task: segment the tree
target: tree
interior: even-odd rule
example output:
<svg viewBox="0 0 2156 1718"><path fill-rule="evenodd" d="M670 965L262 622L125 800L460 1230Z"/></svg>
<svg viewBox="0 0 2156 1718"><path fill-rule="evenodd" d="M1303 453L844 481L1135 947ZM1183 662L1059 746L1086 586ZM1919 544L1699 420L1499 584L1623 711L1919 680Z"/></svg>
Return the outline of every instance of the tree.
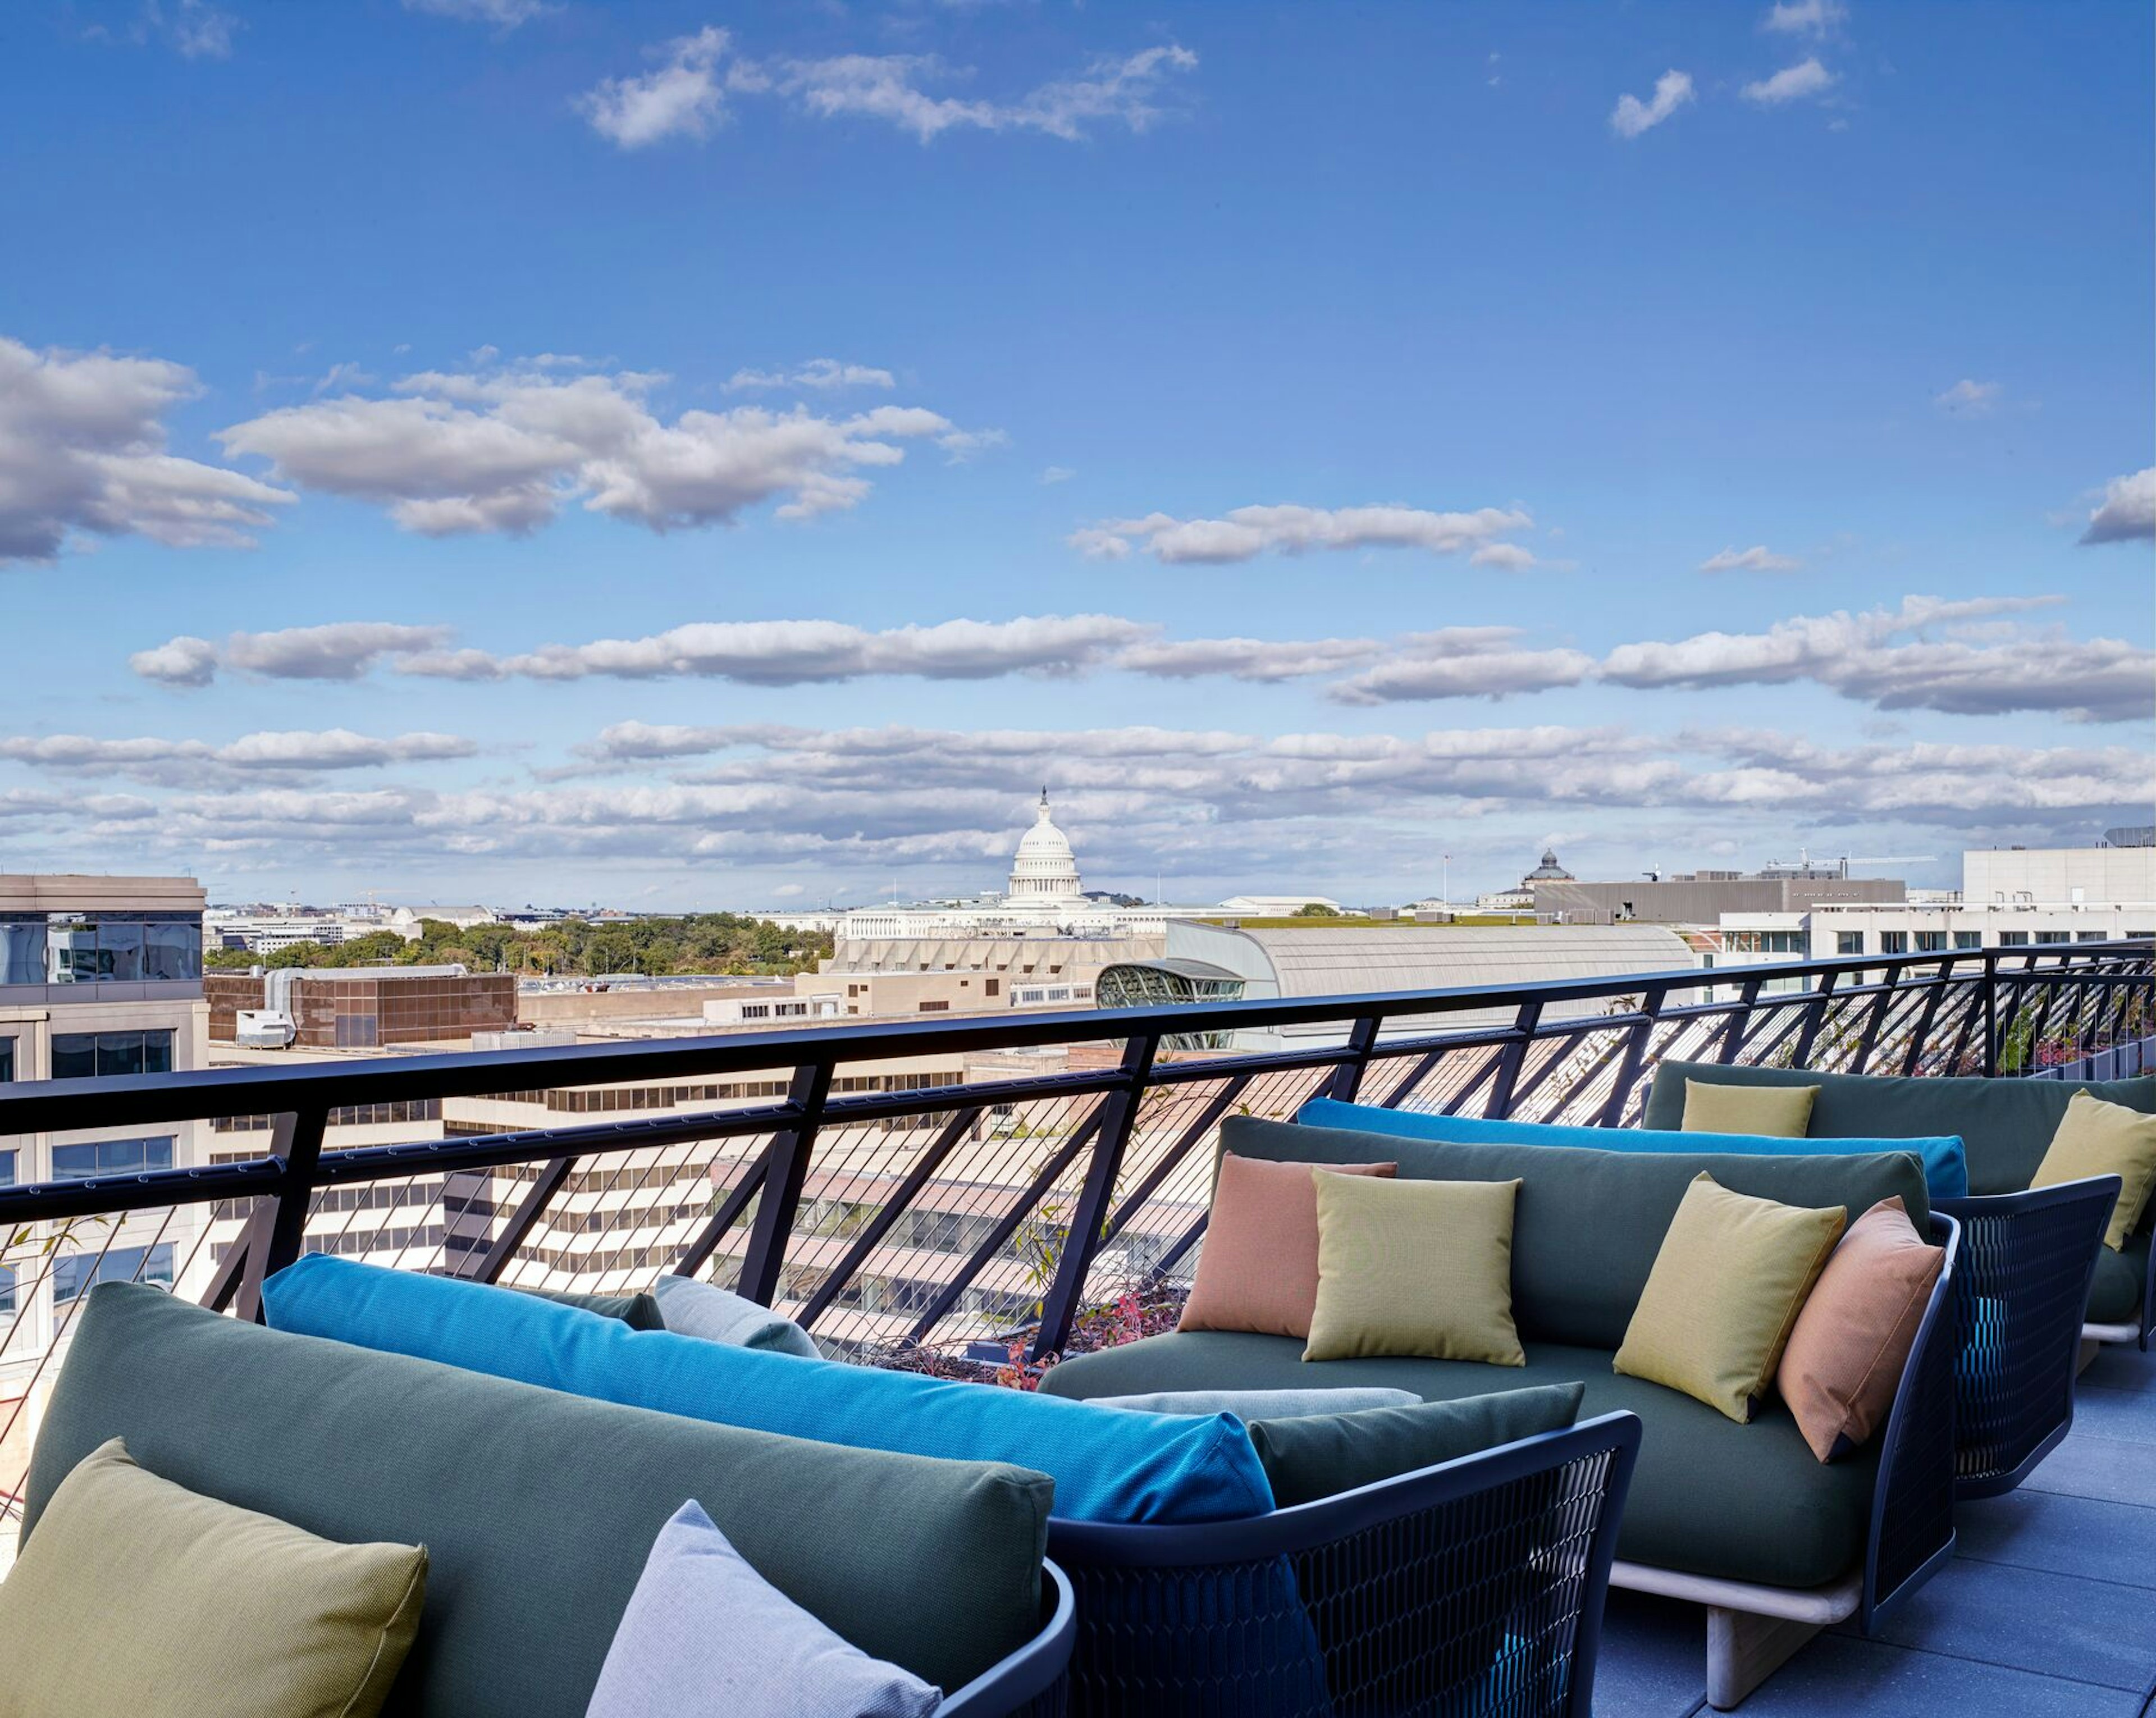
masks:
<svg viewBox="0 0 2156 1718"><path fill-rule="evenodd" d="M1297 909L1293 916L1298 918L1335 918L1342 916L1337 908L1318 902L1310 902Z"/></svg>

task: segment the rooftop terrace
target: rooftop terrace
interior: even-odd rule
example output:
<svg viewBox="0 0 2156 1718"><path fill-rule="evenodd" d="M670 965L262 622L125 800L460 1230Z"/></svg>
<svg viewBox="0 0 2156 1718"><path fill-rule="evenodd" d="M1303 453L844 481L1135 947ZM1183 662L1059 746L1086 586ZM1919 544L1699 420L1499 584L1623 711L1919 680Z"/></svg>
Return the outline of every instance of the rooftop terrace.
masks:
<svg viewBox="0 0 2156 1718"><path fill-rule="evenodd" d="M1855 1073L2107 1077L2142 1068L2156 999L2156 958L2138 942L1808 962L1724 974L1682 970L1553 984L875 1025L18 1085L0 1090L0 1138L19 1153L21 1187L0 1189L0 1238L13 1269L0 1300L0 1524L88 1284L153 1280L217 1310L257 1316L264 1278L308 1250L341 1252L406 1270L559 1290L623 1294L665 1269L721 1284L797 1319L839 1354L886 1365L961 1354L990 1341L1033 1362L1062 1351L1080 1315L1132 1290L1187 1287L1199 1252L1220 1126L1230 1115L1286 1118L1321 1094L1404 1110L1622 1126L1639 1123L1655 1069L1670 1059ZM1866 1639L1851 1620L1814 1639L1744 1705L1756 1714L2143 1715L2156 1695L2156 1367L2144 1343L2107 1346L2081 1378L2072 1431L2007 1495L1959 1505L1952 1561ZM336 1151L325 1137L333 1112L510 1091L649 1087L674 1081L713 1095L676 1115ZM1705 1709L1699 1606L1622 1591L1611 1593L1594 1710L1616 1718L1678 1718ZM251 1159L134 1176L38 1181L49 1135L184 1125L229 1116L273 1116ZM963 1085L911 1088L870 1071L947 1050L1048 1053L1038 1074L1009 1056ZM1278 1049L1282 1028L1333 1028Z"/></svg>

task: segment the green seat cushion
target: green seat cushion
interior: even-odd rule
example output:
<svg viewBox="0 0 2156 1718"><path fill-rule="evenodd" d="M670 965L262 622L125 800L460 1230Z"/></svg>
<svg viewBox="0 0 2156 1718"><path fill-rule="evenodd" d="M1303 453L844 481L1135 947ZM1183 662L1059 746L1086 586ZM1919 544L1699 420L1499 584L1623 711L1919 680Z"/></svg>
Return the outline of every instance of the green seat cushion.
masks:
<svg viewBox="0 0 2156 1718"><path fill-rule="evenodd" d="M1907 1138L1956 1134L1964 1141L1971 1194L1989 1195L2027 1190L2074 1092L2085 1090L2099 1099L2145 1112L2156 1112L2156 1074L2106 1082L2078 1083L2017 1078L1910 1078L1666 1061L1658 1066L1641 1124L1649 1128L1678 1128L1686 1103L1686 1080L1732 1085L1818 1087L1807 1131L1810 1136Z"/></svg>
<svg viewBox="0 0 2156 1718"><path fill-rule="evenodd" d="M766 1579L857 1647L949 1689L974 1677L1035 1633L1051 1483L1020 1468L841 1448L572 1397L507 1380L225 1319L149 1287L114 1283L93 1289L80 1316L35 1447L26 1486L25 1544L61 1478L83 1457L114 1436L151 1472L331 1540L425 1544L431 1561L419 1634L384 1712L408 1718L583 1718L614 1631L661 1526L692 1497Z"/></svg>
<svg viewBox="0 0 2156 1718"><path fill-rule="evenodd" d="M1568 1428L1576 1422L1583 1387L1575 1382L1437 1403L1428 1402L1252 1422L1250 1436L1281 1508L1315 1500L1541 1433Z"/></svg>
<svg viewBox="0 0 2156 1718"><path fill-rule="evenodd" d="M1671 1223L1691 1182L1703 1171L1728 1191L1799 1207L1842 1206L1850 1222L1883 1198L1899 1197L1921 1234L1927 1231L1930 1209L1922 1166L1914 1154L1894 1152L1842 1156L1739 1156L1678 1152L1644 1154L1497 1141L1467 1144L1365 1133L1230 1116L1222 1126L1224 1148L1240 1156L1293 1162L1368 1162L1376 1149L1397 1162L1399 1179L1522 1181L1516 1199L1512 1251L1512 1314L1518 1335L1526 1344L1561 1342L1614 1351L1620 1346Z"/></svg>
<svg viewBox="0 0 2156 1718"><path fill-rule="evenodd" d="M1074 1397L1175 1388L1276 1388L1308 1384L1314 1372L1327 1384L1404 1387L1435 1402L1575 1381L1584 1386L1579 1418L1628 1409L1643 1421L1642 1444L1620 1533L1620 1557L1697 1575L1788 1587L1814 1587L1843 1577L1861 1564L1877 1469L1877 1442L1831 1465L1817 1461L1785 1406L1774 1398L1746 1425L1677 1392L1612 1372L1609 1350L1528 1342L1525 1369L1396 1356L1305 1363L1293 1339L1232 1332L1173 1333L1067 1360L1048 1371L1042 1388Z"/></svg>
<svg viewBox="0 0 2156 1718"><path fill-rule="evenodd" d="M2087 1315L2088 1321L2103 1324L2125 1323L2136 1317L2147 1285L2152 1237L2145 1229L2128 1238L2123 1248L2116 1251L2107 1247L2098 1249Z"/></svg>

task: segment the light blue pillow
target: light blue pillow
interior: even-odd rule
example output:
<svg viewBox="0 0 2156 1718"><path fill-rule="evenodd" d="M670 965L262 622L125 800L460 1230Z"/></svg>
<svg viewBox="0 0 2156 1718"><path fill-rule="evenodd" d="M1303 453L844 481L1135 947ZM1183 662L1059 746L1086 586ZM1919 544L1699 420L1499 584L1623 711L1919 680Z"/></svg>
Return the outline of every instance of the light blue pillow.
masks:
<svg viewBox="0 0 2156 1718"><path fill-rule="evenodd" d="M1764 1156L1847 1155L1903 1151L1918 1156L1929 1193L1933 1199L1967 1197L1969 1187L1964 1142L1958 1136L1887 1139L1765 1136L1567 1126L1444 1115L1384 1109L1317 1097L1304 1103L1295 1118L1299 1124L1459 1143L1541 1144L1605 1151Z"/></svg>
<svg viewBox="0 0 2156 1718"><path fill-rule="evenodd" d="M656 1713L747 1718L928 1718L941 1703L941 1691L901 1668L865 1654L765 1581L732 1545L697 1502L690 1500L661 1528L613 1639L585 1718L647 1718Z"/></svg>
<svg viewBox="0 0 2156 1718"><path fill-rule="evenodd" d="M1083 1398L1093 1405L1163 1414L1196 1415L1231 1413L1245 1422L1340 1413L1420 1404L1422 1398L1411 1391L1376 1387L1338 1387L1304 1389L1294 1388L1166 1392Z"/></svg>
<svg viewBox="0 0 2156 1718"><path fill-rule="evenodd" d="M675 1333L718 1343L814 1359L824 1357L813 1337L799 1326L752 1300L721 1288L670 1273L661 1274L650 1291L657 1301L664 1328Z"/></svg>
<svg viewBox="0 0 2156 1718"><path fill-rule="evenodd" d="M1055 1514L1067 1519L1132 1523L1194 1523L1270 1513L1273 1494L1244 1425L1233 1417L1174 1418L1120 1413L1076 1401L905 1372L728 1346L663 1331L640 1331L561 1305L479 1284L309 1254L264 1284L265 1317L274 1327L427 1359L580 1396L831 1444L949 1459L1003 1461L1047 1474L1055 1480Z"/></svg>

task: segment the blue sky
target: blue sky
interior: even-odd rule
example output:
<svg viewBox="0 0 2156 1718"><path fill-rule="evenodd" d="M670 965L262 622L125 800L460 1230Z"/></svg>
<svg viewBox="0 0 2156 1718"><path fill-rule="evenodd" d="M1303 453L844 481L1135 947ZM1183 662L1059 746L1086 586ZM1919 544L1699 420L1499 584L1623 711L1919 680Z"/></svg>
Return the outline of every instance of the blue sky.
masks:
<svg viewBox="0 0 2156 1718"><path fill-rule="evenodd" d="M756 905L988 886L1045 780L1095 885L1202 900L1249 890L1388 900L1508 883L1551 841L1583 876L1828 854L1938 856L1898 869L1950 883L1964 845L2087 840L2156 798L2151 15L2133 4L1073 7L1054 0L747 7L518 0L75 0L10 8L0 45L0 585L13 669L0 684L0 867L197 870L216 895Z"/></svg>

